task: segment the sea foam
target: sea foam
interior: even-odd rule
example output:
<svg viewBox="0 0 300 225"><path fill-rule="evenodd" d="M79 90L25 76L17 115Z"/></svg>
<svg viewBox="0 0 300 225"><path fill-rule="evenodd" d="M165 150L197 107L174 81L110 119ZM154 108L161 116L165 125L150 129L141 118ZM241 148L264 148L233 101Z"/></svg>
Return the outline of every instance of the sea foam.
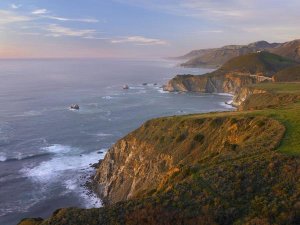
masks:
<svg viewBox="0 0 300 225"><path fill-rule="evenodd" d="M55 144L56 145L49 146L42 149L54 153L55 153L51 159L47 161L42 162L34 167L28 168L24 168L22 171L26 176L31 178L35 181L45 183L51 182L55 182L59 179L63 179L66 173L73 173L77 171L86 170L91 170L90 164L97 162L99 159L104 158L104 154L98 154L98 150L90 153L80 153L80 149L62 145ZM99 150L104 152L105 149Z"/></svg>

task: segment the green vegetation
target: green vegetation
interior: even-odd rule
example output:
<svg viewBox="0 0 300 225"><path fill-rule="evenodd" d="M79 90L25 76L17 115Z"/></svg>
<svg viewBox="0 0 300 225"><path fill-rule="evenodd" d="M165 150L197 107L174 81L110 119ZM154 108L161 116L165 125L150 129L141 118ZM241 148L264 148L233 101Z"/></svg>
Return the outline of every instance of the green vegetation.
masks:
<svg viewBox="0 0 300 225"><path fill-rule="evenodd" d="M296 94L300 94L300 83L261 83L250 86L250 87L265 90L269 92L276 93Z"/></svg>
<svg viewBox="0 0 300 225"><path fill-rule="evenodd" d="M280 71L274 75L274 80L277 82L300 82L300 65L296 65L298 66L295 66L285 69L281 71Z"/></svg>
<svg viewBox="0 0 300 225"><path fill-rule="evenodd" d="M254 74L263 73L266 75L271 76L275 73L279 71L292 66L297 65L297 62L294 61L290 59L286 58L267 52L262 52L258 53L253 53L237 57L230 60L222 66L220 70L233 72L231 71L236 71Z"/></svg>
<svg viewBox="0 0 300 225"><path fill-rule="evenodd" d="M300 156L300 83L260 83L262 84L252 85L253 88L261 89L267 91L273 99L277 100L274 107L267 109L257 111L253 112L245 112L253 115L259 115L268 116L277 120L283 123L287 130L285 136L282 141L282 143L278 149L278 151L288 154ZM260 100L266 101L265 104L270 104L270 100L266 99L266 94L257 94L250 97L244 104L249 104L253 98L257 105L257 99L262 99Z"/></svg>

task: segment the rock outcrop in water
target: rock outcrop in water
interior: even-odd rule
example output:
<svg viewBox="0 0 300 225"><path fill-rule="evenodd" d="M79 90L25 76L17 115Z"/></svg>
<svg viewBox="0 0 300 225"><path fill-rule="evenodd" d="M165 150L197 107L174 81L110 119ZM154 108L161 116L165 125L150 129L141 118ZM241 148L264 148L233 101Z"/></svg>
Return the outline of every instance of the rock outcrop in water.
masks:
<svg viewBox="0 0 300 225"><path fill-rule="evenodd" d="M254 84L258 83L260 81L260 77L255 76L251 76L248 74L229 73L223 74L212 73L207 75L178 75L174 78L169 81L164 87L164 91L177 92L191 92L214 93L229 93L233 94L237 91L243 86Z"/></svg>
<svg viewBox="0 0 300 225"><path fill-rule="evenodd" d="M78 104L72 104L70 107L70 109L75 110L79 110L80 108Z"/></svg>

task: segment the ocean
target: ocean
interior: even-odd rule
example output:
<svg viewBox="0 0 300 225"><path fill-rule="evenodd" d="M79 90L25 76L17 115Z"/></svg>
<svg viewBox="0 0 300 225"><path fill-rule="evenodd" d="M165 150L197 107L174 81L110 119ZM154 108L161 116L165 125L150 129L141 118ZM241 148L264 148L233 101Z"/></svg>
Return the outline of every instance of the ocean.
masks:
<svg viewBox="0 0 300 225"><path fill-rule="evenodd" d="M88 208L101 206L101 201L94 195L89 193L84 186L88 178L94 171L91 165L104 157L108 148L129 132L137 128L144 122L151 118L164 116L232 110L232 108L224 103L232 98L228 95L216 94L184 94L163 92L161 86L176 74L201 74L211 71L207 69L189 69L178 67L173 61L159 60L81 59L47 59L43 60L0 60L0 224L7 225L14 225L21 219L27 217L48 217L56 208L71 207L83 207ZM71 103L80 105L80 110L69 110ZM121 87L126 84L130 86L127 91Z"/></svg>

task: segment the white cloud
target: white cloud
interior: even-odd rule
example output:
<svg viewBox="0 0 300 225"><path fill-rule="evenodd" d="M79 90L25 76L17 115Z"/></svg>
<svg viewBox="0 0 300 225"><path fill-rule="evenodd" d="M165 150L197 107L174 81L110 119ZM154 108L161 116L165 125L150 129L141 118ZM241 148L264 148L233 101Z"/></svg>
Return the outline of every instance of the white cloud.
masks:
<svg viewBox="0 0 300 225"><path fill-rule="evenodd" d="M300 5L300 0L289 0L287 5L286 1L276 0L150 0L112 0L119 2L154 11L158 11L160 13L169 14L181 17L189 17L199 21L199 28L195 27L195 29L200 29L202 24L207 27L222 29L224 34L224 40L232 38L232 34L235 34L237 38L249 39L254 40L258 38L263 39L280 41L287 37L295 38L299 33L299 27L300 15L299 11ZM289 26L289 30L281 28ZM270 31L270 27L277 28Z"/></svg>
<svg viewBox="0 0 300 225"><path fill-rule="evenodd" d="M43 18L51 19L61 21L66 21L81 22L91 23L95 23L100 22L96 19L84 18L69 18L61 17L46 15L48 16L43 16Z"/></svg>
<svg viewBox="0 0 300 225"><path fill-rule="evenodd" d="M215 17L225 17L230 18L243 17L248 16L248 9L251 4L249 0L228 0L224 1L218 0L163 0L165 1L157 0L148 1L134 0L114 0L121 3L128 4L138 6L149 9L156 10L167 13L174 14L180 16L194 17L216 19ZM255 2L256 0L252 1Z"/></svg>
<svg viewBox="0 0 300 225"><path fill-rule="evenodd" d="M20 5L15 4L11 4L10 7L13 9L17 9L21 7L23 5L18 4Z"/></svg>
<svg viewBox="0 0 300 225"><path fill-rule="evenodd" d="M32 18L25 16L19 15L11 11L4 10L0 10L0 24L7 24L12 23L23 22L32 20Z"/></svg>
<svg viewBox="0 0 300 225"><path fill-rule="evenodd" d="M37 15L47 14L48 12L48 10L46 9L37 9L33 11L32 10L32 14Z"/></svg>
<svg viewBox="0 0 300 225"><path fill-rule="evenodd" d="M50 33L46 36L59 37L64 36L81 37L85 38L92 37L97 33L96 30L90 29L75 29L67 27L64 27L56 24L52 24L47 27L44 29Z"/></svg>
<svg viewBox="0 0 300 225"><path fill-rule="evenodd" d="M116 39L111 40L111 43L117 44L118 43L132 43L138 45L166 45L167 43L166 41L158 39L148 38L141 36L130 36L128 37L127 37Z"/></svg>

